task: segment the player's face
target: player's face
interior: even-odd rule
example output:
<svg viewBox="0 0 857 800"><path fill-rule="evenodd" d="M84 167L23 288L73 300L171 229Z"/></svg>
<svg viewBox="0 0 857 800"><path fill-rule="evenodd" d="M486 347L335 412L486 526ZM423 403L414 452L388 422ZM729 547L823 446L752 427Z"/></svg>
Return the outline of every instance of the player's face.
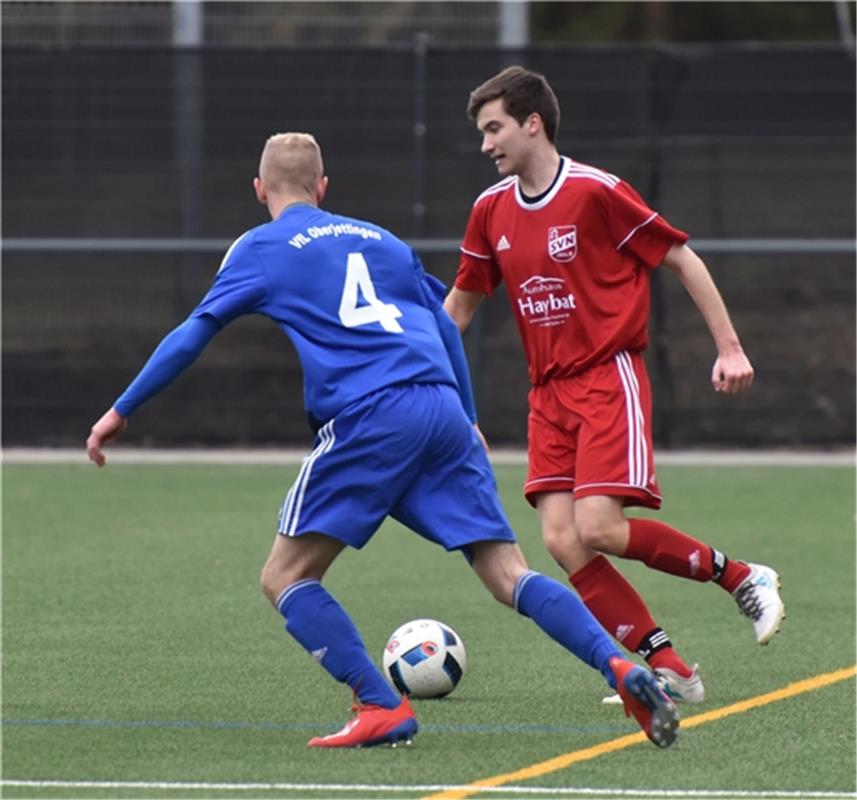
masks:
<svg viewBox="0 0 857 800"><path fill-rule="evenodd" d="M505 176L522 173L529 158L533 142L527 131L527 122L522 125L505 111L502 98L498 98L483 105L477 115L476 124L483 137L481 150L493 160L500 175Z"/></svg>

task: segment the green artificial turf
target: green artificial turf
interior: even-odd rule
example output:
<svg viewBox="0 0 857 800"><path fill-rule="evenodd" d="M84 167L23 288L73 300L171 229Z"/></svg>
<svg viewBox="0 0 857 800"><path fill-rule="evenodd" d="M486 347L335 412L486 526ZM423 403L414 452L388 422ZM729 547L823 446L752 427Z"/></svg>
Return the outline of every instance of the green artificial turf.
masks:
<svg viewBox="0 0 857 800"><path fill-rule="evenodd" d="M491 600L460 555L447 553L389 521L362 552L345 551L324 582L352 615L378 663L388 634L408 619L433 616L453 626L467 644L468 672L450 698L416 703L422 729L410 748L341 751L307 750L308 738L340 728L349 716L350 691L332 680L283 630L281 620L258 590L258 572L270 549L279 504L296 473L295 466L63 466L5 465L3 475L3 797L425 797L431 785L454 785L505 774L637 731L620 707L602 705L603 679L547 638L529 621ZM635 562L618 562L687 660L700 662L708 697L702 706L682 708L687 718L855 664L854 469L803 467L665 467L658 472L665 503L658 517L718 547L729 556L769 563L780 572L788 614L782 631L767 648L756 647L750 625L723 590L656 573ZM510 785L564 789L681 791L855 793L855 683L853 678L683 731L675 747L661 752L645 742ZM522 468L497 468L501 493L531 567L565 580L541 546L535 514L521 497ZM90 781L98 786L15 785L24 781ZM245 788L171 787L186 782L258 785Z"/></svg>

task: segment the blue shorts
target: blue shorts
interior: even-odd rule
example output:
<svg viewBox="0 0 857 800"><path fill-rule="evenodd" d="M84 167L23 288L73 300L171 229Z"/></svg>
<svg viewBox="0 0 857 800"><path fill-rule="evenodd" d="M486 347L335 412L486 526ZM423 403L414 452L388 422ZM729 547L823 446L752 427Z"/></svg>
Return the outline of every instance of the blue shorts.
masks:
<svg viewBox="0 0 857 800"><path fill-rule="evenodd" d="M486 455L453 387L437 384L393 385L351 404L318 431L312 452L304 460L297 479L288 493L279 515L278 532L289 537L314 532L325 534L356 548L364 547L387 516L391 516L424 537L452 551L482 540L516 541L498 497L494 476Z"/></svg>

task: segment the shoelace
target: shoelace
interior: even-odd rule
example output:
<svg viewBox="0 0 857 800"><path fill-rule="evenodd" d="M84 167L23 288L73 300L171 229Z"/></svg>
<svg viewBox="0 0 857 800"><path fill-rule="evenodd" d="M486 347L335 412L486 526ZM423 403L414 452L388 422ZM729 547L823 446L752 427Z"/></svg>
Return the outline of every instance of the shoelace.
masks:
<svg viewBox="0 0 857 800"><path fill-rule="evenodd" d="M742 614L748 617L754 621L758 621L762 615L762 608L761 601L755 590L755 584L751 583L747 583L736 592L735 597L737 603Z"/></svg>

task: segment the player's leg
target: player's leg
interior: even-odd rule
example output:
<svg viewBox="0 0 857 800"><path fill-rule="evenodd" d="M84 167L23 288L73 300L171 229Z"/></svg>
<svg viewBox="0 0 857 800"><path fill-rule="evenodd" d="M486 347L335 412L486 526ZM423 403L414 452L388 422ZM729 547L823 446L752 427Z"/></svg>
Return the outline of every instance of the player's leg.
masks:
<svg viewBox="0 0 857 800"><path fill-rule="evenodd" d="M575 524L575 505L572 491L580 477L579 461L583 461L583 477L588 479L603 467L598 460L589 473L591 438L581 409L586 410L590 402L588 394L589 380L571 380L552 382L531 391L528 424L529 469L525 489L526 498L538 510L544 542L549 552L565 571L584 603L603 626L626 647L660 666L669 668L695 684L675 692L676 698L689 702L701 702L703 695L701 683L691 667L680 658L666 635L653 619L644 601L619 571L605 558L582 542Z"/></svg>
<svg viewBox="0 0 857 800"><path fill-rule="evenodd" d="M261 580L263 592L286 621L285 629L335 679L351 687L361 704L396 708L402 700L385 680L367 652L361 636L346 611L322 585L321 581L328 567L345 546L343 542L318 533L306 533L295 538L278 534L262 573Z"/></svg>
<svg viewBox="0 0 857 800"><path fill-rule="evenodd" d="M651 391L643 359L638 353L620 353L612 364L603 366L594 377L603 393L597 417L589 418L581 428L581 479L575 488L575 523L582 541L595 550L639 561L656 570L699 582L714 582L734 596L740 607L753 621L757 640L764 645L776 632L785 610L777 592L778 577L771 568L733 560L697 538L657 520L633 518L626 521L623 508L629 503L658 508L660 501L655 472L651 426Z"/></svg>
<svg viewBox="0 0 857 800"><path fill-rule="evenodd" d="M651 568L670 574L701 582L715 581L732 594L751 571L746 564L728 559L723 554L701 541L658 520L638 518L625 519L622 497L589 495L575 501L575 520L581 538L588 546L597 551L643 562Z"/></svg>
<svg viewBox="0 0 857 800"><path fill-rule="evenodd" d="M651 430L651 390L641 354L624 352L617 355L611 362L592 369L589 384L598 391L571 399L583 420L579 437L578 480L575 486L575 525L582 541L594 549L622 557L636 559L655 569L697 581L714 581L735 596L743 610L753 619L758 642L764 643L772 637L782 617L783 607L777 591L777 576L772 570L731 560L698 539L656 520L624 519L624 507L631 505L660 508L660 497L655 471Z"/></svg>
<svg viewBox="0 0 857 800"><path fill-rule="evenodd" d="M656 570L698 582L713 582L734 596L741 611L753 621L755 635L759 644L766 644L777 631L786 611L778 592L779 580L777 573L767 566L732 560L719 551L700 540L657 520L638 518L625 519L620 498L589 496L575 501L575 518L583 540L593 549L628 559L637 560Z"/></svg>
<svg viewBox="0 0 857 800"><path fill-rule="evenodd" d="M580 543L573 522L577 505L569 493L544 493L535 497L543 530L565 530L565 540L577 542L576 550L568 546L565 552L566 562L561 562L569 574L569 579L589 609L604 627L628 649L639 654L663 679L664 687L673 698L681 702L698 703L704 700L704 688L696 666L690 667L674 649L670 639L654 620L645 602L630 583L605 556ZM608 698L613 702L617 702L617 698Z"/></svg>
<svg viewBox="0 0 857 800"><path fill-rule="evenodd" d="M481 580L497 599L531 617L549 635L587 663L602 671L611 686L617 686L617 666L628 664L618 677L619 690L625 691L626 707L656 744L664 747L674 739L678 717L670 700L662 694L650 673L623 660L609 637L570 589L543 575L529 570L509 525L498 496L494 477L483 448L462 410L457 395L447 387L425 387L421 392L435 399L417 418L424 430L431 431L432 445L426 448L422 468L393 510L394 516L420 534L448 549L463 549Z"/></svg>
<svg viewBox="0 0 857 800"><path fill-rule="evenodd" d="M485 453L462 409L458 398L451 389L437 389L438 408L426 408L421 416L421 425L433 431L433 446L427 451L423 469L393 510L393 516L419 533L449 550L460 549L467 555L474 570L495 598L531 617L547 632L586 662L601 670L609 681L614 680L608 659L619 654L616 647L576 596L568 589L550 578L529 570L500 502L492 469Z"/></svg>
<svg viewBox="0 0 857 800"><path fill-rule="evenodd" d="M567 588L550 577L529 569L518 544L493 541L478 541L467 547L472 567L479 578L496 599L530 618L546 633L583 661L601 672L614 689L615 681L608 660L620 654L614 643L577 596Z"/></svg>
<svg viewBox="0 0 857 800"><path fill-rule="evenodd" d="M660 747L667 747L675 741L679 724L679 715L669 697L663 692L652 674L629 661L622 656L607 633L577 596L567 587L547 576L529 569L517 543L478 540L467 548L473 569L495 598L533 620L546 634L585 663L600 671L612 688L618 690L628 715L632 714L651 740Z"/></svg>
<svg viewBox="0 0 857 800"><path fill-rule="evenodd" d="M356 718L337 733L309 741L312 747L357 747L408 740L417 732L417 723L408 701L392 689L368 654L361 637L347 613L320 583L325 571L345 545L359 548L366 544L389 511L401 487L397 484L417 469L412 457L420 452L420 445L411 437L412 450L405 447L393 391L374 395L350 406L320 430L314 451L306 458L280 512L277 537L262 574L263 591L286 620L286 629L336 680L348 684L354 692Z"/></svg>
<svg viewBox="0 0 857 800"><path fill-rule="evenodd" d="M640 561L653 569L695 581L716 583L734 597L742 613L752 621L757 642L766 645L778 630L786 611L779 593L780 580L776 572L769 566L733 560L704 542L657 520L634 518L628 520L626 544L621 553L616 553L622 557Z"/></svg>

